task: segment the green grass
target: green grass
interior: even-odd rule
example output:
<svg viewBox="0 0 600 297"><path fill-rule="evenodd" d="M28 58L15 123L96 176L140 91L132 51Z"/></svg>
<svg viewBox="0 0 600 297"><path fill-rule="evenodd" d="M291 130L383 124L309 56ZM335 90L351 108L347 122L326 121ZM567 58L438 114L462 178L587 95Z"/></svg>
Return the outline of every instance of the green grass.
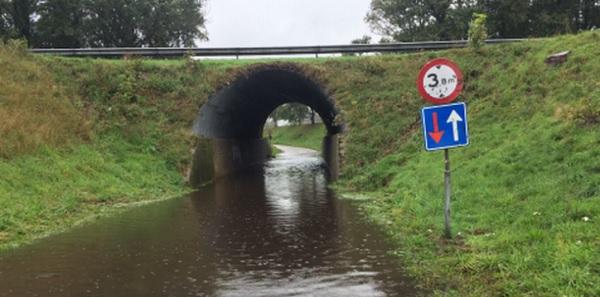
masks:
<svg viewBox="0 0 600 297"><path fill-rule="evenodd" d="M480 53L463 50L443 53L459 63L466 75L466 88L462 99L468 103L471 146L450 151L453 170L453 219L455 240L443 240L443 152L425 153L417 116L419 107L423 105L415 91L413 78L407 76L395 82L396 88L385 85L391 82L365 79L364 85L376 84L344 93L350 98L341 102L351 129L346 139L348 155L343 179L338 186L341 190L366 193L372 199L360 205L373 220L380 223L398 244L397 254L406 260L408 271L438 296L600 296L600 167L597 162L600 158L600 84L594 76L600 69L599 33L587 33L528 43L485 48ZM398 68L415 74L424 61L437 55L425 54L403 59ZM548 55L566 49L573 51L568 62L558 67L545 65L542 60Z"/></svg>
<svg viewBox="0 0 600 297"><path fill-rule="evenodd" d="M322 141L327 132L323 124L316 124L312 125L307 125L287 126L268 129L265 134L267 135L270 133L272 140L270 141L274 144L279 144L300 147L307 148L319 151L321 150Z"/></svg>
<svg viewBox="0 0 600 297"><path fill-rule="evenodd" d="M218 69L208 69L199 64L182 62L169 65L140 60L118 61L110 60L72 59L30 56L19 46L8 45L0 48L0 60L6 68L1 68L0 77L10 86L0 91L0 114L4 115L0 124L0 176L0 251L64 229L101 213L108 213L117 206L178 196L191 190L184 183L185 174L190 166L191 152L195 141L190 128L200 106L229 69L225 66Z"/></svg>
<svg viewBox="0 0 600 297"><path fill-rule="evenodd" d="M78 139L90 137L91 131L89 122L85 113L78 109L81 102L75 98L61 86L57 84L52 74L47 71L34 57L27 55L23 44L19 42L10 42L4 45L0 40L0 80L2 84L0 88L0 158L7 158L32 152L44 145L56 147L74 142Z"/></svg>
<svg viewBox="0 0 600 297"><path fill-rule="evenodd" d="M369 57L347 57L336 59L299 59L293 61L329 93L342 113L340 117L346 126L342 176L337 189L370 198L359 203L367 215L389 233L397 248L395 253L405 261L407 270L420 284L440 296L600 296L600 132L600 81L596 78L600 70L600 32L585 33L513 44L487 46L477 52L469 49ZM13 70L0 72L2 79L26 98L27 84L38 82L34 90L44 90L44 84L54 92L35 91L31 97L47 102L67 96L70 100L58 100L65 122L85 127L84 132L64 133L50 125L38 131L38 125L20 125L19 136L3 143L8 149L0 166L0 210L0 245L9 246L70 225L111 205L161 198L186 191L180 178L189 166L194 139L189 130L201 104L222 85L250 65L266 61L220 62L67 59L52 57L32 57L21 54L2 60ZM424 152L419 115L424 103L416 92L415 81L419 69L429 60L443 55L459 63L465 75L466 88L459 100L468 102L471 146L450 152L453 166L453 207L454 241L442 240L442 216L443 154ZM273 142L319 149L323 128L298 127L273 132ZM33 104L22 104L9 93L1 93L6 114L37 114L56 122L56 117ZM546 55L571 49L569 60L561 66L544 65ZM13 149L17 143L34 143L25 150ZM11 59L25 61L18 68Z"/></svg>
<svg viewBox="0 0 600 297"><path fill-rule="evenodd" d="M164 157L142 145L130 143L118 136L102 138L95 146L79 145L60 150L49 148L42 148L35 154L19 157L0 163L0 208L2 212L0 219L0 250L27 242L44 235L64 230L83 220L108 212L116 206L121 206L143 201L169 198L179 196L189 191L184 184L183 178Z"/></svg>

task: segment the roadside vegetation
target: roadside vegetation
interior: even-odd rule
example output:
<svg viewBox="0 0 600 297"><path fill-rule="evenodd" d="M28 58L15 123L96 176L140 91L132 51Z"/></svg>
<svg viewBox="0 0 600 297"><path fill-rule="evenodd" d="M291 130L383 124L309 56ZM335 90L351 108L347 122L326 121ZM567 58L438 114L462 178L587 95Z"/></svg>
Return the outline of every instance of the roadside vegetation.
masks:
<svg viewBox="0 0 600 297"><path fill-rule="evenodd" d="M308 124L304 125L297 125L278 127L274 127L267 130L266 134L271 136L271 144L279 144L307 148L319 151L321 150L322 142L323 138L326 134L326 130L323 124Z"/></svg>
<svg viewBox="0 0 600 297"><path fill-rule="evenodd" d="M600 132L600 82L594 75L600 71L600 33L593 32L524 43L482 48L478 51L464 50L408 56L385 56L354 65L347 75L334 77L333 82L349 129L346 135L346 161L340 188L347 192L361 192L372 199L361 204L372 219L380 223L399 244L397 254L406 260L408 271L439 296L600 296ZM454 240L443 240L443 152L429 153L424 151L418 110L423 105L414 85L414 76L429 58L445 55L459 63L466 76L466 89L461 99L468 103L471 144L468 148L452 150L454 197L453 207ZM572 51L567 63L559 66L545 65L545 56L565 50ZM351 66L340 61L340 68Z"/></svg>
<svg viewBox="0 0 600 297"><path fill-rule="evenodd" d="M600 136L600 84L596 74L600 72L600 32L585 33L519 43L440 52L296 61L329 91L343 113L346 130L342 178L335 186L342 192L370 197L359 204L368 216L383 227L398 247L395 253L405 261L408 272L437 296L600 296ZM68 59L49 57L32 57L6 44L0 53L0 79L8 86L0 88L1 133L0 200L0 246L4 248L68 226L113 206L180 195L187 190L183 178L188 167L194 140L190 128L201 104L232 75L252 62L206 62ZM461 99L468 103L471 146L451 151L454 191L454 240L443 240L443 152L429 153L423 150L419 112L424 103L417 94L414 78L425 61L441 56L453 59L462 67L467 85ZM323 130L303 127L271 132L275 143L319 148ZM550 54L571 49L568 61L558 66L545 65L544 60ZM293 142L296 135L303 135L303 143Z"/></svg>
<svg viewBox="0 0 600 297"><path fill-rule="evenodd" d="M0 75L2 82L0 89L0 136L0 156L5 158L34 151L42 146L56 146L74 141L76 139L89 139L91 132L91 127L84 114L81 114L77 107L80 102L72 98L64 89L57 85L52 75L46 71L42 65L24 52L22 43L14 41L0 48Z"/></svg>
<svg viewBox="0 0 600 297"><path fill-rule="evenodd" d="M180 196L189 191L184 180L189 164L194 141L190 128L198 110L198 106L214 89L216 82L227 70L229 66L219 66L207 71L201 64L183 62L159 63L152 61L132 60L124 61L36 57L26 54L23 43L11 42L0 47L0 119L0 210L0 249L16 246L47 234L63 230L80 222L131 204Z"/></svg>
<svg viewBox="0 0 600 297"><path fill-rule="evenodd" d="M411 55L387 55L371 58L346 58L317 64L326 74L322 76L343 111L346 125L343 175L336 188L350 198L358 196L367 216L381 225L399 246L395 253L405 260L407 270L436 296L600 296L600 208L600 117L600 83L593 74L600 71L600 32L587 33L507 45ZM420 68L428 59L445 56L458 62L466 76L466 88L460 100L468 103L471 146L450 151L453 168L453 214L454 240L443 239L443 152L424 152L419 110L425 104L417 93L414 80ZM544 64L547 55L571 49L568 61L559 67ZM338 75L329 75L330 69L338 69ZM284 140L291 145L296 138L288 139L287 134Z"/></svg>

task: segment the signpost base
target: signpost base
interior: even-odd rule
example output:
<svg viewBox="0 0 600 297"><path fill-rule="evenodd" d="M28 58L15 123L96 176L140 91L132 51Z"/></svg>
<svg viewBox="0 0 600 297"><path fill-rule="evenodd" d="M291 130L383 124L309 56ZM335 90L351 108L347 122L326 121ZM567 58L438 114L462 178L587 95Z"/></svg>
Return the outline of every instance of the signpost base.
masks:
<svg viewBox="0 0 600 297"><path fill-rule="evenodd" d="M449 149L444 149L445 163L444 181L445 189L444 191L445 195L445 204L444 211L445 223L445 227L444 234L446 238L451 239L452 238L451 227L451 204L450 206L451 200L451 176L449 154Z"/></svg>

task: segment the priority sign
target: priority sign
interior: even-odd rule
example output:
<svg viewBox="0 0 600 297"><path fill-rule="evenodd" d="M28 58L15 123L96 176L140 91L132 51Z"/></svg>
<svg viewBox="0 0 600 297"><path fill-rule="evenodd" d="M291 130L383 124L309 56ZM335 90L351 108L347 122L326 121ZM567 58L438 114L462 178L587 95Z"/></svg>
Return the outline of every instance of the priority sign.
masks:
<svg viewBox="0 0 600 297"><path fill-rule="evenodd" d="M469 140L466 103L458 103L445 105L426 107L422 109L422 119L425 144L426 150L431 151L446 149L469 145Z"/></svg>

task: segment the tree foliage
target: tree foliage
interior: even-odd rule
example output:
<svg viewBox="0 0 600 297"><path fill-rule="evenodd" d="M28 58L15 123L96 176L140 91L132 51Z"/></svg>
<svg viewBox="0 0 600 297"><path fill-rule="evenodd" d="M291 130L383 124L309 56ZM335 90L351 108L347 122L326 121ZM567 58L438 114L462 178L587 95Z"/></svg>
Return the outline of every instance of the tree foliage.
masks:
<svg viewBox="0 0 600 297"><path fill-rule="evenodd" d="M32 47L98 47L153 46L193 46L197 40L208 39L204 27L205 20L202 12L203 0L0 0L0 35L4 38L25 38Z"/></svg>
<svg viewBox="0 0 600 297"><path fill-rule="evenodd" d="M487 33L487 29L486 25L487 19L487 15L483 14L475 13L472 20L469 25L469 33L468 31L469 39L469 45L475 49L479 49L485 42L488 36Z"/></svg>
<svg viewBox="0 0 600 297"><path fill-rule="evenodd" d="M377 33L394 38L395 40L404 41L442 39L458 39L466 37L466 27L469 21L463 22L464 17L472 14L474 1L464 0L372 0L371 5L371 9L366 18L366 20Z"/></svg>
<svg viewBox="0 0 600 297"><path fill-rule="evenodd" d="M13 31L14 27L12 22L12 18L10 4L7 0L0 0L0 37L2 37L2 39L5 39L12 36L14 33Z"/></svg>
<svg viewBox="0 0 600 297"><path fill-rule="evenodd" d="M489 16L488 25L490 36L500 38L528 37L547 36L558 34L575 32L600 26L600 0L486 0L372 0L370 12L366 15L366 20L375 32L392 38L397 41L434 40L465 39L473 13L484 13Z"/></svg>
<svg viewBox="0 0 600 297"><path fill-rule="evenodd" d="M358 44L356 45L363 44L370 44L372 40L372 37L368 35L363 35L362 37L355 39L351 41L351 44Z"/></svg>
<svg viewBox="0 0 600 297"><path fill-rule="evenodd" d="M39 47L77 48L84 46L84 32L83 30L84 14L82 10L82 0L54 0L41 3L37 9L37 13L39 16L34 44Z"/></svg>
<svg viewBox="0 0 600 297"><path fill-rule="evenodd" d="M307 119L311 113L311 109L305 105L297 103L288 103L279 107L271 114L271 118L275 121L280 120L286 120L294 124L302 124L303 120Z"/></svg>
<svg viewBox="0 0 600 297"><path fill-rule="evenodd" d="M25 38L30 45L32 43L33 35L33 16L36 11L36 9L38 2L37 0L13 0L9 2L9 11L12 21L12 25L14 26L12 31L18 36Z"/></svg>

